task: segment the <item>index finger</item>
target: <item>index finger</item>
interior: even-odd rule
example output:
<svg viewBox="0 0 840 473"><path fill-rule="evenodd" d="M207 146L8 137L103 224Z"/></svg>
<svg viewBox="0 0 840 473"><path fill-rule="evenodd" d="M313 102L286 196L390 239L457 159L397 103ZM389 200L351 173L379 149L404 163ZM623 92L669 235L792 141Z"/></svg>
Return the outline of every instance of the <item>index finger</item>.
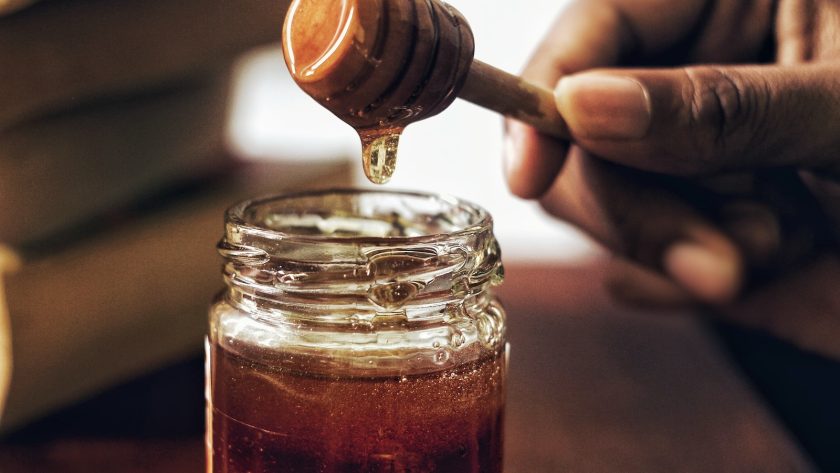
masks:
<svg viewBox="0 0 840 473"><path fill-rule="evenodd" d="M657 49L678 40L700 15L707 0L676 2L666 0L577 0L560 15L525 67L522 76L532 82L552 89L562 76L592 68L618 65L623 58L640 51ZM505 156L508 185L513 193L524 198L538 197L547 191L562 166L569 145L545 136L528 126L513 120L506 120L507 138Z"/></svg>
<svg viewBox="0 0 840 473"><path fill-rule="evenodd" d="M653 54L669 47L686 37L703 18L709 0L688 0L677 2L670 0L575 0L559 17L539 46L523 71L523 77L547 87L554 87L561 76L593 68L616 66L629 56Z"/></svg>

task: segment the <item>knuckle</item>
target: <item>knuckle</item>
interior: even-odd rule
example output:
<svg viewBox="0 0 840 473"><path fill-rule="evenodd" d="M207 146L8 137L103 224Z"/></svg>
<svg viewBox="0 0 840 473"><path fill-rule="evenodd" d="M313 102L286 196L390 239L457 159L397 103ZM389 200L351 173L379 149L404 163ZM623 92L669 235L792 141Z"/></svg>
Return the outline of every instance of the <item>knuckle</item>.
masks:
<svg viewBox="0 0 840 473"><path fill-rule="evenodd" d="M713 67L690 67L684 69L687 84L685 94L686 118L693 145L700 161L696 164L707 170L710 163L717 162L723 165L719 158L723 155L730 156L745 149L744 137L749 138L752 134L743 132L757 129L755 125L762 109L760 104L766 101L767 87L756 87L752 77L747 78L744 74Z"/></svg>

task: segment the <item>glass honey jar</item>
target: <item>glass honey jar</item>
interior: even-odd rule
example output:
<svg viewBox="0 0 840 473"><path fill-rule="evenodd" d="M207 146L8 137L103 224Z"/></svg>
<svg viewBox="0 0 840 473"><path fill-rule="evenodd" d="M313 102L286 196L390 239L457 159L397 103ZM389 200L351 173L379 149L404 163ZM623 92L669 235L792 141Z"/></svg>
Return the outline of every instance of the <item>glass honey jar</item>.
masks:
<svg viewBox="0 0 840 473"><path fill-rule="evenodd" d="M208 344L207 409L207 441L208 471L216 473L378 472L493 473L502 471L506 363L506 314L491 290L503 280L503 269L490 215L479 207L454 198L418 193L341 190L303 193L244 202L227 211L225 235L218 248L225 259L224 276L227 286L211 308Z"/></svg>

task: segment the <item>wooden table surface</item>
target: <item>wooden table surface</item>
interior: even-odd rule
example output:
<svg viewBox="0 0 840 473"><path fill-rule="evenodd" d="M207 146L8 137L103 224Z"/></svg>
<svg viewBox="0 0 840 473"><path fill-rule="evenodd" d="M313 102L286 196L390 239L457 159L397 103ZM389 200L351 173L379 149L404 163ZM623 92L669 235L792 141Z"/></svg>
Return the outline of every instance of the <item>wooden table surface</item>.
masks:
<svg viewBox="0 0 840 473"><path fill-rule="evenodd" d="M805 472L816 471L794 441L734 367L703 325L686 315L631 314L610 305L601 288L602 265L595 263L586 266L558 268L512 266L502 293L509 315L512 347L506 441L507 472L620 472L624 473L691 472ZM201 362L196 360L167 369L59 414L0 444L0 473L136 473L198 473L203 471Z"/></svg>

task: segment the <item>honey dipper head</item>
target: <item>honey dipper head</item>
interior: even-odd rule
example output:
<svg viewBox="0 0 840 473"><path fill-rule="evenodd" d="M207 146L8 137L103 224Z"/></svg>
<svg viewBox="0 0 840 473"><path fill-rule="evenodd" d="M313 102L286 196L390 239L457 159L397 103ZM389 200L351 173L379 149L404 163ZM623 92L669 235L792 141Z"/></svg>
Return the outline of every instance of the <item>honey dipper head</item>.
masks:
<svg viewBox="0 0 840 473"><path fill-rule="evenodd" d="M283 46L287 65L301 88L344 121L360 130L385 127L397 129L440 112L450 105L462 87L473 58L474 44L472 33L463 16L453 8L437 0L294 0L287 15L283 36Z"/></svg>
<svg viewBox="0 0 840 473"><path fill-rule="evenodd" d="M358 2L351 0L321 0L319 1L296 2L289 8L283 41L284 51L288 66L295 79L300 82L315 82L324 77L347 53L346 49L354 44L353 36L360 32Z"/></svg>

